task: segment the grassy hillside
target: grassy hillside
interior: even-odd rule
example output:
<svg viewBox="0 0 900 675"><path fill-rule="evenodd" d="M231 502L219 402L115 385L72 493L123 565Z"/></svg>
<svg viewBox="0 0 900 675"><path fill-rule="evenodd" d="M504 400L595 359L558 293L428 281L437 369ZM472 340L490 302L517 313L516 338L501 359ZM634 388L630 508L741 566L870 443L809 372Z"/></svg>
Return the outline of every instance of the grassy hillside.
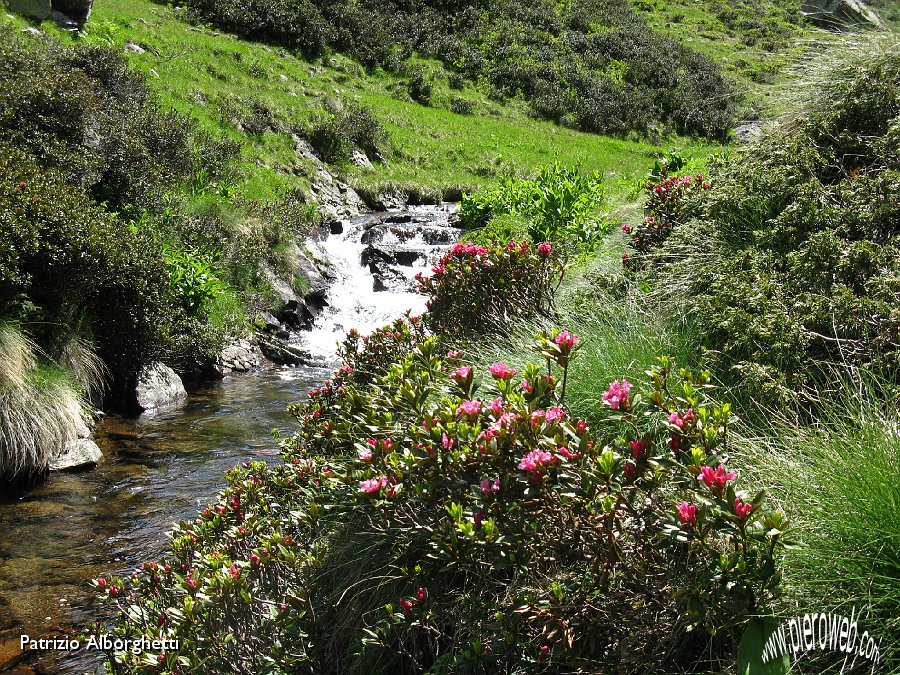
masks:
<svg viewBox="0 0 900 675"><path fill-rule="evenodd" d="M349 57L336 55L311 63L285 50L248 42L212 29L189 25L178 11L143 0L110 0L96 4L84 40L123 47L132 42L146 51L127 56L134 67L148 74L150 85L167 105L198 120L207 131L241 142L244 176L236 193L253 198L271 198L290 189L307 187L310 165L297 156L292 132L302 134L322 115L325 100L358 101L370 107L389 133L393 153L372 172L344 166L353 180L365 185L395 184L429 190L482 185L504 171L529 172L556 159L611 176L642 176L661 147L640 140L630 141L587 134L532 117L523 101L498 102L471 86L453 90L446 79L436 78L430 107L397 97L404 90L404 78L383 70L367 73ZM448 110L459 99L471 104L471 114L461 115ZM694 154L706 155L714 148L702 143ZM666 144L695 145L689 140L672 138ZM422 61L423 65L439 70L435 62ZM55 29L46 22L43 27L52 33Z"/></svg>

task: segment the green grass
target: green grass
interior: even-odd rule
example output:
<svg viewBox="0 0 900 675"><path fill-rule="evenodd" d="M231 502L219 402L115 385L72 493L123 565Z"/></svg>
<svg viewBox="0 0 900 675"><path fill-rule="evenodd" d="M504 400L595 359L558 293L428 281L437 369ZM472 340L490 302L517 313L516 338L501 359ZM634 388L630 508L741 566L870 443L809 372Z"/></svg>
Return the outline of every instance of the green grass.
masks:
<svg viewBox="0 0 900 675"><path fill-rule="evenodd" d="M597 170L612 179L633 180L647 172L657 154L675 145L703 157L720 147L684 138L667 138L658 145L640 140L621 140L579 132L530 117L525 101L515 100L499 103L471 86L460 90L451 89L440 63L422 61L436 78L430 107L398 98L404 78L381 70L367 74L357 63L339 54L312 63L285 50L246 41L208 28L191 26L177 10L143 0L102 0L96 3L83 40L120 47L133 42L146 51L128 56L132 66L145 73L164 103L197 120L203 129L217 137L229 137L241 143L243 176L235 192L248 198L271 199L297 188L307 188L312 172L312 164L297 155L291 132L300 132L321 115L326 99L359 101L370 107L390 134L394 153L372 171L345 165L341 167L353 184L372 190L393 186L427 192L455 192L487 184L502 172L530 173L555 160L590 171ZM474 105L471 115L459 115L448 110L453 97L462 97ZM73 39L45 21L41 28L64 39Z"/></svg>
<svg viewBox="0 0 900 675"><path fill-rule="evenodd" d="M847 379L842 390L823 395L816 421L804 422L770 411L770 424L755 434L747 431L737 461L743 473L770 491L793 520L801 547L787 554L784 562L787 596L782 613L792 616L813 610L848 614L855 608L861 627L880 640L885 663L877 672L900 673L900 480L900 418L897 414L896 395L885 397L885 381L866 375L856 382Z"/></svg>

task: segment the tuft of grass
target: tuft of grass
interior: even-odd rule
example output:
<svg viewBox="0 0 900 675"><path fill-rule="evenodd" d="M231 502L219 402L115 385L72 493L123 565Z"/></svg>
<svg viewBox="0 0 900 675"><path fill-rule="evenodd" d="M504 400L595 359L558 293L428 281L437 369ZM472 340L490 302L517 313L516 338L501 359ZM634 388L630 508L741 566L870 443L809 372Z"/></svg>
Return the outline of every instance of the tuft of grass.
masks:
<svg viewBox="0 0 900 675"><path fill-rule="evenodd" d="M745 472L772 491L793 520L801 546L787 555L785 562L785 579L789 602L784 612L792 616L809 611L825 611L849 614L853 608L860 617L860 632L867 629L881 644L883 662L878 672L900 673L900 479L900 416L897 409L897 395L884 397L890 386L878 377L863 374L857 381L845 380L842 389L820 399L818 417L808 423L770 410L770 424L761 436L744 440L740 461L745 463Z"/></svg>
<svg viewBox="0 0 900 675"><path fill-rule="evenodd" d="M60 452L67 443L76 439L78 429L85 425L82 404L78 391L80 387L68 371L40 359L37 347L17 327L7 323L0 323L0 478L30 477L46 471L50 461Z"/></svg>

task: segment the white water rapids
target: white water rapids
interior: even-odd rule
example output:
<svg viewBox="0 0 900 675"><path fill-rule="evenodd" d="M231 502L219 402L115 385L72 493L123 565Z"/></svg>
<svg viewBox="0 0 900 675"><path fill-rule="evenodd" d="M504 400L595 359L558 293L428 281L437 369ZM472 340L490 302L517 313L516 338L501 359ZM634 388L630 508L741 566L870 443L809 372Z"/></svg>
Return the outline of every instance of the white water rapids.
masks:
<svg viewBox="0 0 900 675"><path fill-rule="evenodd" d="M344 224L343 232L310 245L330 262L329 271L335 278L327 293L328 305L316 319L312 329L296 335L297 343L315 359L333 360L338 344L350 329L355 328L364 336L409 311L418 314L425 310L425 297L413 291L416 273L431 274L431 268L437 258L458 235L448 222L456 205L443 204L435 206L418 206L383 214L362 216ZM377 251L389 251L402 259L401 263L389 263L381 266L394 277L387 290L376 290L377 280L368 265L363 264L364 253L371 243ZM368 233L369 243L364 243Z"/></svg>

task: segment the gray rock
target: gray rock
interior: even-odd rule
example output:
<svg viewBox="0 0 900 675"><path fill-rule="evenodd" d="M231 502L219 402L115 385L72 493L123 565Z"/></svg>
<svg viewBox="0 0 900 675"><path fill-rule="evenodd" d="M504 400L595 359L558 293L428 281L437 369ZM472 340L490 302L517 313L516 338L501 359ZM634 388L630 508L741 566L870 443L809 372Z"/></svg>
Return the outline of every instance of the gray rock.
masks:
<svg viewBox="0 0 900 675"><path fill-rule="evenodd" d="M262 355L258 347L248 340L238 339L233 341L223 349L219 356L215 367L217 372L222 376L236 372L246 372L260 367L262 363Z"/></svg>
<svg viewBox="0 0 900 675"><path fill-rule="evenodd" d="M146 50L138 44L132 42L128 42L124 47L124 51L129 53L140 54L145 53Z"/></svg>
<svg viewBox="0 0 900 675"><path fill-rule="evenodd" d="M42 35L42 31L38 28L31 26L22 29L22 33L27 33L34 36L38 36Z"/></svg>
<svg viewBox="0 0 900 675"><path fill-rule="evenodd" d="M296 134L291 134L295 144L295 152L302 158L310 160L320 161L320 157L313 147L303 138Z"/></svg>
<svg viewBox="0 0 900 675"><path fill-rule="evenodd" d="M358 150L354 150L349 156L349 160L357 167L372 170L374 169L373 164L365 154Z"/></svg>
<svg viewBox="0 0 900 675"><path fill-rule="evenodd" d="M800 11L817 25L834 30L842 30L854 27L883 27L881 19L864 3L859 0L804 0Z"/></svg>
<svg viewBox="0 0 900 675"><path fill-rule="evenodd" d="M43 21L49 17L52 8L50 0L8 0L9 9L25 16Z"/></svg>
<svg viewBox="0 0 900 675"><path fill-rule="evenodd" d="M51 461L49 467L51 471L69 471L81 469L95 465L103 456L102 452L95 442L89 438L79 438L66 444L61 453Z"/></svg>
<svg viewBox="0 0 900 675"><path fill-rule="evenodd" d="M349 221L364 213L369 211L361 197L348 185L336 179L324 167L318 167L312 180L311 189L326 224L337 222Z"/></svg>
<svg viewBox="0 0 900 675"><path fill-rule="evenodd" d="M761 122L749 122L735 127L735 133L738 143L746 145L753 144L761 140L763 133Z"/></svg>
<svg viewBox="0 0 900 675"><path fill-rule="evenodd" d="M171 368L159 362L155 362L143 367L138 375L135 391L135 397L137 405L142 411L151 411L173 406L183 401L187 396L182 380Z"/></svg>

